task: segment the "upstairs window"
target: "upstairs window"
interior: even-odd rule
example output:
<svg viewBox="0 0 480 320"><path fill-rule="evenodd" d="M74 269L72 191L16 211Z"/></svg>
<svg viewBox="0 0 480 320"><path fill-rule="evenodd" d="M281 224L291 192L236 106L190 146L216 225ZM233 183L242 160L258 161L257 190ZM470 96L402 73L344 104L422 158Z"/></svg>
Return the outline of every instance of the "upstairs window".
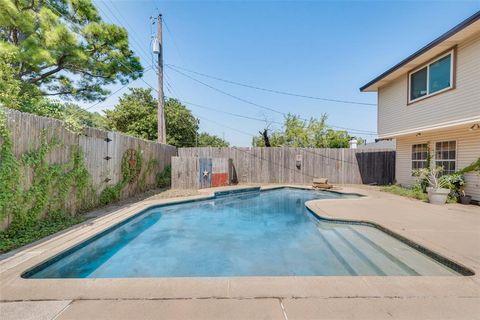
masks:
<svg viewBox="0 0 480 320"><path fill-rule="evenodd" d="M456 141L444 141L440 142L435 142L435 167L443 167L443 174L450 174L455 172L456 168Z"/></svg>
<svg viewBox="0 0 480 320"><path fill-rule="evenodd" d="M428 68L426 67L410 75L410 101L412 101L424 96L426 96L428 92L427 89L427 80Z"/></svg>
<svg viewBox="0 0 480 320"><path fill-rule="evenodd" d="M429 167L428 166L428 146L425 142L425 144L416 144L412 145L412 156L411 154L412 162L412 170L420 169Z"/></svg>
<svg viewBox="0 0 480 320"><path fill-rule="evenodd" d="M425 65L418 68L409 74L409 102L414 102L449 89L453 87L453 49L447 53L437 58L433 61Z"/></svg>

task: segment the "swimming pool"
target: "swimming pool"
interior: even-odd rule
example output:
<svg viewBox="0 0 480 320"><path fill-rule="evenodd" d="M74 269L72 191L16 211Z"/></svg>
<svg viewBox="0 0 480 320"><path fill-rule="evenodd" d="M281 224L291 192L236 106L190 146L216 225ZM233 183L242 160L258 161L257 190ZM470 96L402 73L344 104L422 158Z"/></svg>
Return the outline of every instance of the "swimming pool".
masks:
<svg viewBox="0 0 480 320"><path fill-rule="evenodd" d="M251 190L247 192L219 195L211 199L153 207L36 267L24 274L24 278L118 278L141 277L204 277L239 276L377 276L459 275L455 271L376 228L367 225L320 220L305 207L305 202L314 199L326 199L354 197L332 192L305 190L293 188L281 188L267 191Z"/></svg>

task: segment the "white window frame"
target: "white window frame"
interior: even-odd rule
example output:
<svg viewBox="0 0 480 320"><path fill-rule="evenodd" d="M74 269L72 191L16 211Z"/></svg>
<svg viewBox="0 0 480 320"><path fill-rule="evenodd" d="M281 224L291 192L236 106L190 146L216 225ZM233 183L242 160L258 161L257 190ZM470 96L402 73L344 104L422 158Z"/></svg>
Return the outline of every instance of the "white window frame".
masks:
<svg viewBox="0 0 480 320"><path fill-rule="evenodd" d="M428 160L429 147L430 147L428 142L420 142L418 143L414 143L410 145L410 158L411 162L410 167L413 177L413 170L417 170L415 169L413 169L413 162L418 162L425 161L427 164L427 168L428 166ZM414 160L412 156L413 152L413 146L415 146L416 145L426 145L427 147L427 159L423 160Z"/></svg>
<svg viewBox="0 0 480 320"><path fill-rule="evenodd" d="M455 48L452 49L437 57L433 60L420 66L413 70L408 73L408 104L413 103L438 94L451 89L454 87L454 75L455 53L454 55ZM447 56L451 54L450 67L450 86L440 90L430 94L429 76L430 78L430 65ZM411 89L412 75L427 66L427 73L426 86L427 94L412 100L411 97Z"/></svg>
<svg viewBox="0 0 480 320"><path fill-rule="evenodd" d="M434 141L434 150L433 163L436 168L437 166L437 161L454 162L455 162L455 166L454 173L457 169L458 153L458 141L455 139L451 139L447 140L442 140ZM455 159L437 159L437 153L436 144L439 143L448 142L452 142L454 141L455 143Z"/></svg>

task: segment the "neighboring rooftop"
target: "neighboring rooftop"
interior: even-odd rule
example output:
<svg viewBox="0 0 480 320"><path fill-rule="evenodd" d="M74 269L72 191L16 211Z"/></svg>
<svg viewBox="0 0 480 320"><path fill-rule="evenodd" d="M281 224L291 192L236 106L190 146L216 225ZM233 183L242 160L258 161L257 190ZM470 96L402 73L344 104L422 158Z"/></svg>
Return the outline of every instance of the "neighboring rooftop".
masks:
<svg viewBox="0 0 480 320"><path fill-rule="evenodd" d="M377 77L360 88L360 91L365 92L375 92L382 86L413 69L454 46L480 31L480 10L456 26L445 33L422 48L389 69Z"/></svg>
<svg viewBox="0 0 480 320"><path fill-rule="evenodd" d="M379 141L368 143L367 143L363 145L358 145L357 149L380 149L378 148L386 149L390 149L395 150L396 148L396 141L394 140L379 140Z"/></svg>

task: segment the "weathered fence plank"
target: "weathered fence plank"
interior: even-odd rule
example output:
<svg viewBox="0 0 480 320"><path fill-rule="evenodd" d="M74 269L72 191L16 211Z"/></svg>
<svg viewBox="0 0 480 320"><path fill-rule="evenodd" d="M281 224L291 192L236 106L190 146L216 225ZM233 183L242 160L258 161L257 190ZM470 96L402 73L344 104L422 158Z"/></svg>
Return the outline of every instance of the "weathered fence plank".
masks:
<svg viewBox="0 0 480 320"><path fill-rule="evenodd" d="M223 158L232 159L233 166L239 183L277 183L300 184L310 184L314 178L328 178L331 183L344 184L373 184L388 184L394 182L395 166L395 151L388 149L363 150L359 149L331 149L297 148L284 147L280 148L239 148L235 147L229 148L178 148L178 157ZM299 158L299 166L296 165Z"/></svg>
<svg viewBox="0 0 480 320"><path fill-rule="evenodd" d="M197 157L172 157L172 189L196 189L200 188L199 162Z"/></svg>
<svg viewBox="0 0 480 320"><path fill-rule="evenodd" d="M41 144L43 135L47 141L57 140L59 145L49 152L47 158L48 164L57 164L66 163L70 160L73 149L78 147L82 150L86 167L90 174L93 187L99 194L106 186L115 184L122 179L122 157L126 150L133 149L140 151L144 162L140 175L146 179L128 185L122 192L121 197L124 198L143 191L156 185L156 174L162 171L166 165L171 164L171 157L177 155L176 147L165 145L128 136L115 132L110 132L93 128L85 128L81 134L68 130L64 122L58 120L2 108L6 115L7 125L10 130L13 143L13 152L16 158L27 152L37 150ZM24 172L26 189L30 186L33 172ZM68 196L68 200L72 205L77 202L74 195ZM145 174L149 161L151 164L149 174ZM66 206L74 210L71 206Z"/></svg>

